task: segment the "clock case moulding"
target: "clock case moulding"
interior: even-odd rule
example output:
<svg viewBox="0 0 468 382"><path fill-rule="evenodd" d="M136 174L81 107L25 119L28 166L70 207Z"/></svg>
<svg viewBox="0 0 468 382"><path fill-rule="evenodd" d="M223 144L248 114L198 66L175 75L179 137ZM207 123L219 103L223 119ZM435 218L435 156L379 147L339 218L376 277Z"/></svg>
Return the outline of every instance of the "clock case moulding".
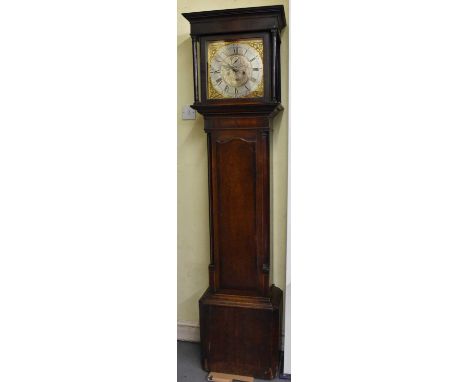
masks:
<svg viewBox="0 0 468 382"><path fill-rule="evenodd" d="M280 55L280 32L286 25L283 5L200 12L182 14L190 22L193 58L194 94L195 101L192 107L204 116L204 126L208 143L208 165L210 224L210 248L209 287L199 300L202 367L208 371L254 376L256 378L271 379L278 375L282 320L282 291L270 283L270 206L270 169L271 137L274 116L283 109L281 102ZM207 66L206 57L207 41L246 39L246 38L262 38L264 51L263 62L264 95L260 98L207 99Z"/></svg>

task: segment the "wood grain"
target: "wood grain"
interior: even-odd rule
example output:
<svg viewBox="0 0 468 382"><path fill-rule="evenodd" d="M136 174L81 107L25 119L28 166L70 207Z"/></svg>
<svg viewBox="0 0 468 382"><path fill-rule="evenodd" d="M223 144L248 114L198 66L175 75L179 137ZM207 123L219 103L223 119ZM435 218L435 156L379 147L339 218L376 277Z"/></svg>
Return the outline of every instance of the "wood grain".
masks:
<svg viewBox="0 0 468 382"><path fill-rule="evenodd" d="M202 365L205 370L218 372L252 376L264 379L272 379L278 374L282 309L282 291L270 283L270 165L270 149L273 118L284 109L280 103L281 87L279 62L280 48L280 33L286 24L283 6L272 6L189 13L182 14L190 21L192 38L200 44L200 58L194 49L193 72L200 70L200 91L195 87L195 101L192 107L204 116L204 128L207 133L210 231L209 287L199 301L202 354ZM212 40L258 38L263 40L264 54L264 96L260 98L242 98L207 100L207 44Z"/></svg>

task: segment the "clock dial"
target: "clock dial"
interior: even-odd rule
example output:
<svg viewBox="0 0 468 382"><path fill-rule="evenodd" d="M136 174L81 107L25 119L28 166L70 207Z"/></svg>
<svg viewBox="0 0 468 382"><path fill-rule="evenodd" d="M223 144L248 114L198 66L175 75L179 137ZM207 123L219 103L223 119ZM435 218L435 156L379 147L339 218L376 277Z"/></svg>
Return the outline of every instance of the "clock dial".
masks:
<svg viewBox="0 0 468 382"><path fill-rule="evenodd" d="M208 99L225 98L250 98L263 97L263 39L253 39L251 40L225 41L218 41L209 43L208 48Z"/></svg>

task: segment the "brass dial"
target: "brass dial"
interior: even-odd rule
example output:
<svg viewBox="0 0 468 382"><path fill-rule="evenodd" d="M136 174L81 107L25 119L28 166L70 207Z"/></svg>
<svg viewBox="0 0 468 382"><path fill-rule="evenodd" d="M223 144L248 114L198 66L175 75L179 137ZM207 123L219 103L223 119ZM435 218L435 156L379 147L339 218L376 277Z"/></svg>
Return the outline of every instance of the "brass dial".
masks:
<svg viewBox="0 0 468 382"><path fill-rule="evenodd" d="M209 43L208 48L208 71L209 75L208 82L208 99L223 98L254 98L263 96L263 39L253 39L251 40L225 41L218 41Z"/></svg>

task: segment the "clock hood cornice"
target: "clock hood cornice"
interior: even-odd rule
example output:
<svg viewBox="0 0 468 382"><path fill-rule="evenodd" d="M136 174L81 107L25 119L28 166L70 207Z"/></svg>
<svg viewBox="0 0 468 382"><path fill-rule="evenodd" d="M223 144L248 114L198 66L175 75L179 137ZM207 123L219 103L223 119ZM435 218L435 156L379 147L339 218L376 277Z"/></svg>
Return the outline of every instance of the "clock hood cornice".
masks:
<svg viewBox="0 0 468 382"><path fill-rule="evenodd" d="M186 13L181 14L191 23L191 36L197 36L216 33L228 33L255 31L276 29L281 30L286 26L286 20L283 5L277 5L275 6L268 6L218 10Z"/></svg>

